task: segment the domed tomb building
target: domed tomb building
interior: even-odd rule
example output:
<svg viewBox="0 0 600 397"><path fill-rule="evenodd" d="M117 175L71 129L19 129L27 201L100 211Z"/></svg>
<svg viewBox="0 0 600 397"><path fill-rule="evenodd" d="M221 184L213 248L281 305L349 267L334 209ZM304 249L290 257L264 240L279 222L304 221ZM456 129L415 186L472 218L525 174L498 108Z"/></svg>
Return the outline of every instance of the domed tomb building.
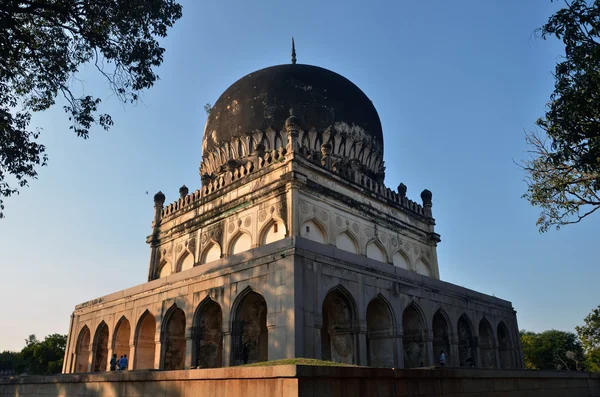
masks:
<svg viewBox="0 0 600 397"><path fill-rule="evenodd" d="M431 191L423 190L418 203L408 198L403 183L395 191L385 186L384 141L379 115L369 98L354 84L337 73L315 66L297 64L293 63L266 68L247 75L228 87L212 108L205 127L200 168L201 188L191 193L183 186L176 201L166 205L164 193L154 195L153 233L146 239L151 248L147 283L77 305L71 318L63 373L106 371L112 354L129 356L129 369L154 368L168 370L230 366L260 361L299 357L308 357L352 364L402 368L437 365L443 349L447 365L504 368L523 368L516 313L510 302L440 281L436 249L441 237L435 233Z"/></svg>

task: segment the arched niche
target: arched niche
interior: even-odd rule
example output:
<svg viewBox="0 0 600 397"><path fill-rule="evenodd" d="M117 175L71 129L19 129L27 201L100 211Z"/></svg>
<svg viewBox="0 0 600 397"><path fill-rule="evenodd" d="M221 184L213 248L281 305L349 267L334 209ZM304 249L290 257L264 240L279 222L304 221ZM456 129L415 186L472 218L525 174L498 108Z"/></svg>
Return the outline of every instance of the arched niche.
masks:
<svg viewBox="0 0 600 397"><path fill-rule="evenodd" d="M355 313L355 306L350 294L344 289L340 287L336 287L329 292L323 302L322 310L323 320L323 325L321 331L322 359L350 364L355 364L356 358L355 349L356 335L353 325Z"/></svg>
<svg viewBox="0 0 600 397"><path fill-rule="evenodd" d="M434 361L438 364L442 353L443 352L445 356L445 364L448 365L451 361L449 331L450 329L446 314L441 310L439 310L434 314L432 324Z"/></svg>
<svg viewBox="0 0 600 397"><path fill-rule="evenodd" d="M459 365L463 367L474 367L476 363L474 355L475 351L474 346L475 346L474 342L471 322L465 313L459 319L457 325L458 348L459 352Z"/></svg>
<svg viewBox="0 0 600 397"><path fill-rule="evenodd" d="M219 244L215 242L211 242L204 250L201 257L201 263L204 264L212 262L217 260L221 258L221 248Z"/></svg>
<svg viewBox="0 0 600 397"><path fill-rule="evenodd" d="M171 266L168 262L164 261L160 265L158 273L158 278L163 278L168 276L172 274L171 270Z"/></svg>
<svg viewBox="0 0 600 397"><path fill-rule="evenodd" d="M229 245L229 255L233 255L250 250L252 247L252 240L250 234L246 233L240 233L233 237Z"/></svg>
<svg viewBox="0 0 600 397"><path fill-rule="evenodd" d="M263 230L261 236L261 245L265 245L285 238L286 234L286 229L285 225L282 221L278 220L272 220Z"/></svg>
<svg viewBox="0 0 600 397"><path fill-rule="evenodd" d="M425 263L423 259L419 259L416 264L415 269L418 274L424 275L430 277L432 276L431 270L428 264Z"/></svg>
<svg viewBox="0 0 600 397"><path fill-rule="evenodd" d="M395 363L394 354L394 321L389 307L382 297L377 297L371 301L367 307L367 343L368 365L372 367L394 367Z"/></svg>
<svg viewBox="0 0 600 397"><path fill-rule="evenodd" d="M155 318L150 312L146 311L139 320L136 331L135 346L135 363L132 369L150 369L154 368L155 356L155 344L156 322Z"/></svg>
<svg viewBox="0 0 600 397"><path fill-rule="evenodd" d="M402 321L404 334L403 339L404 368L410 368L421 367L425 365L426 352L425 341L425 322L420 310L416 304L413 303L404 310Z"/></svg>
<svg viewBox="0 0 600 397"><path fill-rule="evenodd" d="M336 238L336 247L342 250L353 253L358 254L359 252L357 244L354 238L350 234L350 233L346 231L338 234Z"/></svg>
<svg viewBox="0 0 600 397"><path fill-rule="evenodd" d="M124 355L130 356L130 341L131 331L130 322L123 316L119 321L116 327L114 332L113 343L113 350L114 354L117 354L117 357Z"/></svg>
<svg viewBox="0 0 600 397"><path fill-rule="evenodd" d="M185 335L186 321L185 314L182 309L175 306L168 311L163 328L163 342L165 345L163 363L163 368L166 370L180 370L184 369L186 345Z"/></svg>
<svg viewBox="0 0 600 397"><path fill-rule="evenodd" d="M81 373L88 372L88 368L90 356L90 348L91 334L89 328L85 325L80 332L77 340L74 370L75 373Z"/></svg>
<svg viewBox="0 0 600 397"><path fill-rule="evenodd" d="M300 236L307 239L323 244L327 243L326 239L326 235L322 228L313 220L308 220L303 223L300 228Z"/></svg>
<svg viewBox="0 0 600 397"><path fill-rule="evenodd" d="M222 353L223 347L222 324L222 310L219 304L211 299L207 298L201 303L196 311L194 318L193 337L195 354L192 360L198 368L217 368L222 366Z"/></svg>
<svg viewBox="0 0 600 397"><path fill-rule="evenodd" d="M188 270L194 267L194 258L191 254L186 252L183 257L179 260L179 271L183 271Z"/></svg>
<svg viewBox="0 0 600 397"><path fill-rule="evenodd" d="M99 325L95 333L94 339L93 350L94 348L92 366L94 372L99 372L106 371L109 359L108 356L108 350L109 330L107 325L103 320Z"/></svg>
<svg viewBox="0 0 600 397"><path fill-rule="evenodd" d="M373 241L367 245L366 254L368 258L376 260L380 262L387 263L387 257L384 248L380 246L377 242Z"/></svg>
<svg viewBox="0 0 600 397"><path fill-rule="evenodd" d="M262 295L250 290L246 290L238 299L238 303L234 306L235 310L232 327L233 332L232 339L233 345L232 352L234 365L266 361L268 360L268 340L267 317L267 307L266 302Z"/></svg>
<svg viewBox="0 0 600 397"><path fill-rule="evenodd" d="M481 362L481 366L484 368L495 368L496 366L495 362L494 341L493 330L490 324L486 318L483 318L479 324L479 342Z"/></svg>
<svg viewBox="0 0 600 397"><path fill-rule="evenodd" d="M395 251L393 255L393 264L394 266L408 270L410 269L409 260L407 256L401 251Z"/></svg>
<svg viewBox="0 0 600 397"><path fill-rule="evenodd" d="M512 346L512 342L510 336L507 326L501 321L498 325L497 330L497 334L498 344L500 363L500 367L504 369L509 368L514 368L514 358Z"/></svg>

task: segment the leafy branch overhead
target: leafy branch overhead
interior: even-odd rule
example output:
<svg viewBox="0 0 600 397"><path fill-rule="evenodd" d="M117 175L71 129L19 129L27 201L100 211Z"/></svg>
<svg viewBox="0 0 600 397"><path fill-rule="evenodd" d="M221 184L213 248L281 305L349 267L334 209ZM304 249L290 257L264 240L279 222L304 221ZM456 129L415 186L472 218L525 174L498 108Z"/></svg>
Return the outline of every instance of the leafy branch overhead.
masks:
<svg viewBox="0 0 600 397"><path fill-rule="evenodd" d="M526 139L532 156L523 162L528 188L524 196L530 203L541 208L541 214L537 222L540 231L545 232L551 227L559 228L564 225L580 222L600 208L600 13L600 1L564 0L565 7L554 14L540 30L543 39L555 37L562 41L565 47L565 53L555 68L555 86L544 116L535 122L541 131L527 134Z"/></svg>
<svg viewBox="0 0 600 397"><path fill-rule="evenodd" d="M80 137L87 138L91 127L96 124L108 130L113 124L111 116L97 112L101 101L97 96L79 94L73 91L71 83L82 64L90 64L105 78L113 92L123 103L135 103L144 89L151 88L159 78L154 69L162 63L165 50L156 39L167 37L167 31L182 15L182 6L173 0L3 0L0 4L0 218L4 209L1 198L18 192L18 188L10 184L8 179L15 179L18 186L26 186L29 179L37 178L37 166L45 166L47 159L44 146L38 143L39 131L30 127L31 113L45 110L55 104L58 96L64 98L64 109L71 123L71 129Z"/></svg>

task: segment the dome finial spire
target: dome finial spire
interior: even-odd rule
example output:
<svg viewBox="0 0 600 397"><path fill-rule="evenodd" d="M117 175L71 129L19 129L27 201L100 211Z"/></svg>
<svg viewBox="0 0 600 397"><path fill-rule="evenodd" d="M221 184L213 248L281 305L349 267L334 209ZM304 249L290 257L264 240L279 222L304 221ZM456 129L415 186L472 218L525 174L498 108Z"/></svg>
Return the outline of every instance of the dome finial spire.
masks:
<svg viewBox="0 0 600 397"><path fill-rule="evenodd" d="M293 35L292 37L292 45L291 60L292 64L296 64L296 56L295 45Z"/></svg>

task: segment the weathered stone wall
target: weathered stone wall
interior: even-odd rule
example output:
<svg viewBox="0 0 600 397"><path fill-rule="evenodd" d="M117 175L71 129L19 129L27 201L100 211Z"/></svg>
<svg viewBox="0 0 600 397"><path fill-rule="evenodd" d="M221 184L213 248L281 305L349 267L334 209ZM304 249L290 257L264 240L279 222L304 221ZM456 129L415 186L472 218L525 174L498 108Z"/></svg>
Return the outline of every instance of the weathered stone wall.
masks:
<svg viewBox="0 0 600 397"><path fill-rule="evenodd" d="M105 397L140 397L144 396L195 397L207 396L216 397L306 397L329 396L358 397L408 397L412 396L431 397L550 397L600 397L600 374L515 370L435 369L402 370L340 367L289 366L213 369L176 371L130 371L119 373L109 373L39 377L6 378L0 381L0 397L82 397L86 396Z"/></svg>

